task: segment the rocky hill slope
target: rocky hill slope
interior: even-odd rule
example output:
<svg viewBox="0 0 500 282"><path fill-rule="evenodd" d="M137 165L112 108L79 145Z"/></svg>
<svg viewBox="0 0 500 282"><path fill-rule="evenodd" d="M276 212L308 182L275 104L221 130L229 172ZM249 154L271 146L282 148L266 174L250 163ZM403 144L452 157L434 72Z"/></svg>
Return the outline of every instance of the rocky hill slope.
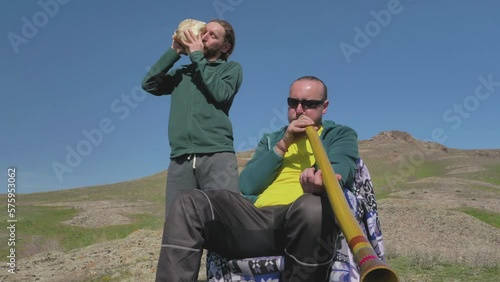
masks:
<svg viewBox="0 0 500 282"><path fill-rule="evenodd" d="M386 246L389 256L406 256L448 263L488 266L500 266L500 230L465 213L464 208L477 210L500 215L500 150L461 150L451 149L439 144L416 140L407 133L396 131L383 132L369 140L360 141L360 153L370 169L375 185ZM153 281L159 250L162 230L136 230L124 239L109 241L62 253L57 247L18 260L17 275L6 274L6 265L2 263L0 278L5 281ZM113 199L97 201L77 197L75 201L59 200L48 202L35 197L27 204L61 206L79 209L83 211L65 224L91 228L119 224L127 224L131 220L127 215L134 213L148 213L160 216L163 212L160 204L139 198L133 201ZM151 177L128 183L116 184L124 187L134 187L151 181ZM244 166L252 152L239 153L239 163ZM164 179L165 171L153 177ZM163 190L164 183L159 183L155 189ZM204 275L203 270L199 273L202 280Z"/></svg>

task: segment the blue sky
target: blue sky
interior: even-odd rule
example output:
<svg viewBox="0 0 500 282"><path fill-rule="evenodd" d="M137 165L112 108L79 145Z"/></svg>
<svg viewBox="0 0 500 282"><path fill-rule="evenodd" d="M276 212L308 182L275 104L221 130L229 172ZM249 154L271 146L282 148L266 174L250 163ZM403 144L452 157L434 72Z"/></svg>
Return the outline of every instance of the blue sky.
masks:
<svg viewBox="0 0 500 282"><path fill-rule="evenodd" d="M330 1L254 1L246 0L130 1L93 1L41 0L37 1L2 1L0 12L0 56L2 97L0 132L1 182L6 183L7 167L17 167L17 193L29 193L120 182L150 175L166 169L169 162L167 127L170 97L155 97L140 90L140 83L147 70L171 44L171 35L181 20L191 18L207 21L214 18L222 18L232 23L236 31L237 43L231 58L243 66L244 80L230 113L234 128L236 151L252 150L263 133L276 130L286 123L286 99L290 82L303 75L316 75L329 86L330 108L325 118L350 126L358 132L360 140L369 139L384 130L407 131L417 139L435 141L452 148L469 149L500 148L500 22L498 1L426 1L422 0ZM190 62L183 57L177 65Z"/></svg>

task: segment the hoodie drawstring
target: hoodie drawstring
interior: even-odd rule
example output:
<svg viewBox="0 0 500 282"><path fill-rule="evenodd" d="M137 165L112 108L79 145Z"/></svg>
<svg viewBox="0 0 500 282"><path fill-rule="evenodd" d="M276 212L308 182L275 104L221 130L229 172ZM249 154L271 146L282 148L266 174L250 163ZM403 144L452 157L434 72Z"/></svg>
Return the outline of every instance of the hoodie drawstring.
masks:
<svg viewBox="0 0 500 282"><path fill-rule="evenodd" d="M196 154L190 154L187 158L188 161L190 161L193 156L193 163L192 168L195 169L196 169Z"/></svg>

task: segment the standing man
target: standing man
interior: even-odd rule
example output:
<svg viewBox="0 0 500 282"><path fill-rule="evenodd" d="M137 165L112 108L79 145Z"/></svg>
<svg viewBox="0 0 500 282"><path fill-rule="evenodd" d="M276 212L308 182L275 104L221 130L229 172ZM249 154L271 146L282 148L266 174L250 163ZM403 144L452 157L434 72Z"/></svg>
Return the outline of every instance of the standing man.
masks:
<svg viewBox="0 0 500 282"><path fill-rule="evenodd" d="M169 228L165 229L157 272L156 281L195 281L199 268L203 248L213 251L229 259L277 255L283 255L285 263L282 277L283 281L326 281L335 249L336 235L340 230L324 190L321 171L314 168L316 161L310 144L305 134L305 127L313 126L317 131L341 186L352 190L356 167L356 162L359 158L356 132L349 127L321 119L328 109L327 89L323 82L316 77L306 76L298 79L291 85L287 102L289 125L262 138L252 158L240 175L239 187L244 196L253 196L251 202L236 193L227 190L207 191L194 190L184 192L177 197L166 219Z"/></svg>
<svg viewBox="0 0 500 282"><path fill-rule="evenodd" d="M230 108L242 82L242 68L237 62L227 61L235 47L235 34L231 25L223 20L211 20L200 34L196 35L189 30L184 32L185 38L180 41L173 40L171 46L160 58L143 79L142 86L144 90L156 96L171 95L171 101L168 130L169 141L171 149L167 178L166 201L166 213L179 191L198 189L202 190L227 189L238 193L238 171L233 142L233 132L229 114ZM175 63L180 59L182 54L188 56L192 63L172 70Z"/></svg>

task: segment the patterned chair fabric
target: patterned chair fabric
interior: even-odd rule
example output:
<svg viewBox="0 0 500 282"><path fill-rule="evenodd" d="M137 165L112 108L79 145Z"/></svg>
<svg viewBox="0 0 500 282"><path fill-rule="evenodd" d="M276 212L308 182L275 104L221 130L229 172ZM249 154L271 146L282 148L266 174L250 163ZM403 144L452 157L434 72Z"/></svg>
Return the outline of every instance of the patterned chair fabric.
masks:
<svg viewBox="0 0 500 282"><path fill-rule="evenodd" d="M206 264L208 282L280 282L280 273L283 269L285 259L281 256L275 256L230 260L221 257L213 252L208 252ZM369 172L363 161L360 159L357 164L353 193L348 189L343 189L346 199L354 213L357 220L378 256L385 262L384 246L381 229L373 187ZM339 281L348 282L352 282L359 281L360 277L358 268L352 253L342 232L339 232L336 236L336 247L331 269L329 282L335 282Z"/></svg>

